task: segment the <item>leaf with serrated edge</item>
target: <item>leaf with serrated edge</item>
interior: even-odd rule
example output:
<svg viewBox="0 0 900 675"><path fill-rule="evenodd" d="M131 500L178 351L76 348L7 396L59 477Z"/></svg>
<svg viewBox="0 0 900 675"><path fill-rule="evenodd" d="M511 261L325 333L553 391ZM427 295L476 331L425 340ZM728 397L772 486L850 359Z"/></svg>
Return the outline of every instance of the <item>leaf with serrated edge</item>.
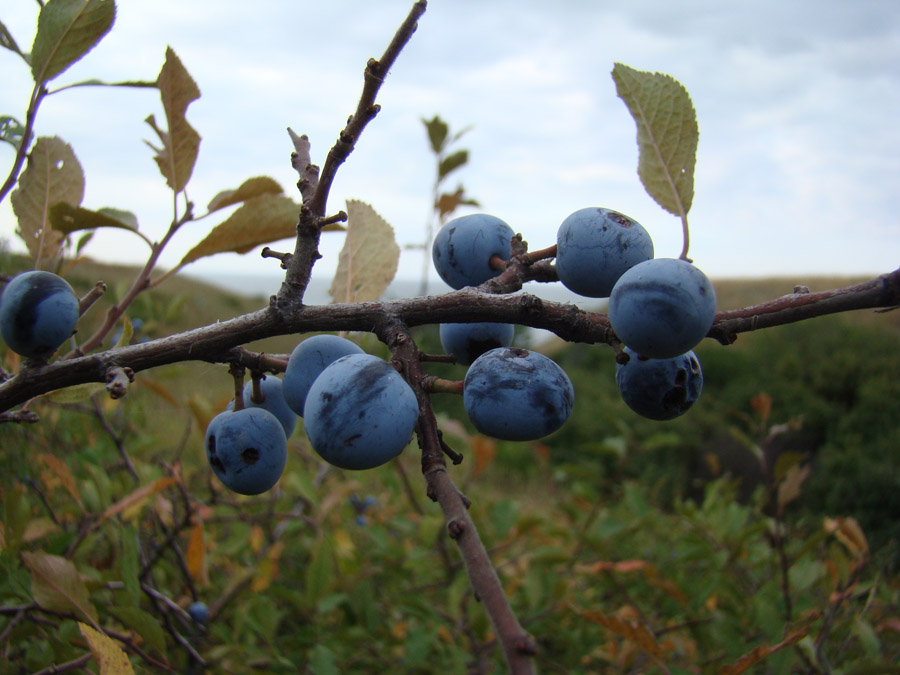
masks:
<svg viewBox="0 0 900 675"><path fill-rule="evenodd" d="M168 125L167 132L159 128L152 114L145 121L155 130L162 143L162 148L158 148L147 142L156 152L155 159L169 186L176 192L182 191L190 179L199 152L200 136L187 121L185 116L188 105L200 97L200 92L195 82L172 49L167 47L166 59L157 81Z"/></svg>
<svg viewBox="0 0 900 675"><path fill-rule="evenodd" d="M134 675L133 667L126 653L110 638L105 634L79 621L78 625L98 666L99 675Z"/></svg>
<svg viewBox="0 0 900 675"><path fill-rule="evenodd" d="M32 576L32 596L39 606L51 610L65 612L73 612L88 619L93 625L97 625L98 618L96 610L90 601L87 589L73 563L65 558L40 552L22 552L22 559Z"/></svg>
<svg viewBox="0 0 900 675"><path fill-rule="evenodd" d="M395 240L393 228L369 205L361 201L347 200L348 223L346 239L339 257L338 267L329 292L334 302L364 302L378 300L396 275L401 250Z"/></svg>
<svg viewBox="0 0 900 675"><path fill-rule="evenodd" d="M301 206L288 197L281 195L266 194L249 199L223 222L217 226L198 244L185 255L180 264L181 267L203 257L225 252L245 253L261 245L296 236L296 230Z"/></svg>
<svg viewBox="0 0 900 675"><path fill-rule="evenodd" d="M665 210L684 219L692 205L695 161L699 132L694 108L686 89L672 77L664 74L638 71L617 62L612 72L618 95L626 104L637 125L637 140L639 148L639 160L638 173L647 192Z"/></svg>
<svg viewBox="0 0 900 675"><path fill-rule="evenodd" d="M48 82L63 72L94 48L112 26L116 16L116 6L114 0L49 0L40 11L38 26L31 54L31 65L34 82L39 83Z"/></svg>
<svg viewBox="0 0 900 675"><path fill-rule="evenodd" d="M70 145L57 137L40 137L29 154L26 169L20 176L17 187L10 197L18 222L17 234L23 239L31 255L36 258L51 257L57 253L63 237L62 233L53 230L48 219L50 207L60 202L73 207L79 206L83 198L85 181L82 167Z"/></svg>
<svg viewBox="0 0 900 675"><path fill-rule="evenodd" d="M10 116L0 116L0 140L8 143L14 147L18 151L21 146L22 141L24 137L25 127L17 120Z"/></svg>
<svg viewBox="0 0 900 675"><path fill-rule="evenodd" d="M219 192L209 203L208 209L210 213L228 206L243 202L251 198L267 194L281 194L283 190L276 180L266 176L260 176L247 179L236 189Z"/></svg>

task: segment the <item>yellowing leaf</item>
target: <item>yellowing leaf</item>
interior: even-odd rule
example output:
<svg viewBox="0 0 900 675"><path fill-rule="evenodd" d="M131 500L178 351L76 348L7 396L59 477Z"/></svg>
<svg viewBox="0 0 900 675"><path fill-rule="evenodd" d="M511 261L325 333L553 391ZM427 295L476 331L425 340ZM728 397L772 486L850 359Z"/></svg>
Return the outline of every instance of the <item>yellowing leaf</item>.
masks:
<svg viewBox="0 0 900 675"><path fill-rule="evenodd" d="M286 196L273 194L265 194L249 199L223 222L217 226L198 244L185 255L180 264L181 267L203 257L225 252L245 253L258 246L282 239L295 237L301 206Z"/></svg>
<svg viewBox="0 0 900 675"><path fill-rule="evenodd" d="M195 580L200 584L204 586L208 585L209 581L206 560L205 532L202 521L196 523L192 530L186 553L188 571Z"/></svg>
<svg viewBox="0 0 900 675"><path fill-rule="evenodd" d="M240 203L252 198L266 194L281 194L283 191L280 185L272 178L265 176L260 176L247 179L236 189L219 192L210 202L207 211L212 212L234 204Z"/></svg>
<svg viewBox="0 0 900 675"><path fill-rule="evenodd" d="M38 139L28 156L27 167L20 176L17 187L10 198L18 223L17 233L24 241L31 255L37 260L54 256L58 253L63 234L52 229L49 216L51 207L60 202L76 208L83 199L85 182L82 167L70 145L57 137L43 137Z"/></svg>
<svg viewBox="0 0 900 675"><path fill-rule="evenodd" d="M111 28L115 19L116 7L113 0L50 0L42 8L39 16L37 33L32 47L31 64L34 81L38 83L47 82L60 74L90 51Z"/></svg>
<svg viewBox="0 0 900 675"><path fill-rule="evenodd" d="M782 509L799 496L802 484L811 473L811 468L809 464L800 465L795 463L785 474L783 479L778 486L778 508Z"/></svg>
<svg viewBox="0 0 900 675"><path fill-rule="evenodd" d="M129 509L133 510L142 507L145 501L151 496L163 490L177 482L177 479L173 477L157 478L155 481L139 488L130 494L107 508L103 514L101 520L105 520L125 511Z"/></svg>
<svg viewBox="0 0 900 675"><path fill-rule="evenodd" d="M157 126L154 115L150 115L146 121L156 132L162 143L162 148L155 148L152 144L148 143L157 153L154 158L169 186L176 192L182 191L190 179L199 152L200 136L187 121L185 116L188 105L200 97L200 92L195 82L172 49L167 47L166 60L157 80L168 125L168 131L164 131Z"/></svg>
<svg viewBox="0 0 900 675"><path fill-rule="evenodd" d="M626 104L637 125L637 140L639 148L639 160L638 173L647 192L665 210L684 219L691 206L693 195L694 172L699 132L694 108L686 89L672 77L664 74L638 71L617 62L612 72L618 95Z"/></svg>
<svg viewBox="0 0 900 675"><path fill-rule="evenodd" d="M493 461L496 455L497 449L496 441L490 438L480 435L472 436L471 442L472 448L475 455L476 463L473 472L473 476L479 476Z"/></svg>
<svg viewBox="0 0 900 675"><path fill-rule="evenodd" d="M62 460L55 456L48 453L42 453L39 458L41 462L60 482L66 490L81 507L84 508L77 487L76 482L67 465Z"/></svg>
<svg viewBox="0 0 900 675"><path fill-rule="evenodd" d="M636 645L642 649L656 661L661 663L664 650L651 631L644 625L635 621L631 621L612 615L607 615L597 611L581 610L576 612L582 617L594 623L601 625Z"/></svg>
<svg viewBox="0 0 900 675"><path fill-rule="evenodd" d="M868 555L868 545L866 537L855 518L850 517L833 519L829 518L825 519L824 524L826 531L836 537L855 558L862 558Z"/></svg>
<svg viewBox="0 0 900 675"><path fill-rule="evenodd" d="M79 627L98 666L100 675L133 675L134 671L131 663L126 653L110 638L105 634L79 621Z"/></svg>
<svg viewBox="0 0 900 675"><path fill-rule="evenodd" d="M329 292L334 302L365 302L379 299L396 274L401 249L396 242L393 229L369 204L355 200L347 200L348 221L346 240L339 257L338 267Z"/></svg>
<svg viewBox="0 0 900 675"><path fill-rule="evenodd" d="M22 559L31 574L32 580L31 591L35 602L43 608L63 612L74 612L89 620L93 625L97 625L98 618L96 610L90 601L88 592L72 562L62 557L38 552L22 552Z"/></svg>

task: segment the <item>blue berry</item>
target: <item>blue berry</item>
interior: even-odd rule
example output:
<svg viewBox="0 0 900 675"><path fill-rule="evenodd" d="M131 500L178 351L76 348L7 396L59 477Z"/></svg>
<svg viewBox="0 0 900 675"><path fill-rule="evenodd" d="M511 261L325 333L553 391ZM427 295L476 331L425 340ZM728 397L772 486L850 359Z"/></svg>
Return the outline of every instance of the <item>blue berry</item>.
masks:
<svg viewBox="0 0 900 675"><path fill-rule="evenodd" d="M326 461L339 468L357 470L373 468L386 463L398 455L410 441L418 416L418 406L415 394L407 383L391 365L376 356L365 354L350 354L331 363L314 382L307 395L304 413L305 430L313 449Z"/></svg>
<svg viewBox="0 0 900 675"><path fill-rule="evenodd" d="M618 212L604 208L585 208L574 212L563 221L557 233L557 245L556 268L560 281L569 289L582 296L598 298L609 296L615 283L623 273L635 265L653 258L654 252L652 240L646 230L636 221Z"/></svg>
<svg viewBox="0 0 900 675"><path fill-rule="evenodd" d="M639 356L635 351L626 347L625 352L630 357L626 364L618 364L616 372L616 381L623 400L633 411L647 418L660 421L669 420L684 414L698 398L702 390L703 376L699 361L693 351L672 358L662 359L647 359Z"/></svg>
<svg viewBox="0 0 900 675"><path fill-rule="evenodd" d="M0 296L0 331L9 348L22 356L34 358L45 358L50 356L73 334L79 315L79 301L70 285L58 275L43 271L31 271L17 275L7 283Z"/></svg>
<svg viewBox="0 0 900 675"><path fill-rule="evenodd" d="M243 391L243 401L245 407L256 407L265 409L272 413L280 422L287 438L291 436L295 428L297 416L293 410L288 406L283 394L283 383L279 378L269 375L260 381L260 388L264 399L259 402L252 401L253 385L252 380L245 383ZM227 410L233 410L234 404L233 400L227 405Z"/></svg>
<svg viewBox="0 0 900 675"><path fill-rule="evenodd" d="M246 408L236 411L225 411L212 419L206 431L205 442L207 457L211 467L223 484L234 492L246 495L261 494L274 486L282 475L286 464L287 444L283 426L273 414L262 408Z"/></svg>
<svg viewBox="0 0 900 675"><path fill-rule="evenodd" d="M306 397L314 381L325 368L340 357L352 354L363 354L363 350L355 343L339 336L323 334L310 337L304 340L295 347L289 359L283 379L283 395L289 407L299 416L303 416Z"/></svg>
<svg viewBox="0 0 900 675"><path fill-rule="evenodd" d="M484 214L472 214L453 219L440 229L433 243L432 256L436 271L445 282L455 290L468 286L477 286L499 274L499 270L492 268L489 261L495 255L500 256L504 261L509 259L511 254L511 239L515 234L508 224L496 217Z"/></svg>
<svg viewBox="0 0 900 675"><path fill-rule="evenodd" d="M608 315L613 329L620 340L642 356L653 358L672 358L690 351L707 335L713 323L716 309L716 296L712 285L704 273L689 262L679 259L659 258L640 263L624 273L614 287L610 297Z"/></svg>
<svg viewBox="0 0 900 675"><path fill-rule="evenodd" d="M498 348L484 353L471 364L464 381L464 405L467 415L478 431L493 438L518 441L539 439L559 429L568 418L574 402L574 388L566 373L552 360L536 352L513 348Z"/></svg>
<svg viewBox="0 0 900 675"><path fill-rule="evenodd" d="M441 324L439 331L441 343L445 353L454 357L457 363L464 365L470 365L478 356L491 349L511 346L514 337L515 327L511 324L507 324L488 322L479 322L475 323L461 323Z"/></svg>
<svg viewBox="0 0 900 675"><path fill-rule="evenodd" d="M207 605L203 602L197 601L194 602L188 607L187 612L192 619L197 623L202 624L207 624L209 617L209 611Z"/></svg>

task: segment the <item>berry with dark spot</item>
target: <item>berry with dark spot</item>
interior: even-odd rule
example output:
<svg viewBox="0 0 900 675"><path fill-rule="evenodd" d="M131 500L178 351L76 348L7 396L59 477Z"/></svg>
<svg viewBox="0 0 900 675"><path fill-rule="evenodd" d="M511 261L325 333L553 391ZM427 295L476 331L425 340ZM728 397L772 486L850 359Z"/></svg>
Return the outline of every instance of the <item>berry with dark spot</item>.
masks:
<svg viewBox="0 0 900 675"><path fill-rule="evenodd" d="M244 408L237 411L225 411L212 419L205 433L205 449L210 466L223 484L234 492L246 495L260 494L272 488L280 478L286 465L287 443L282 425L273 414L262 408Z"/></svg>
<svg viewBox="0 0 900 675"><path fill-rule="evenodd" d="M352 354L338 359L325 368L309 389L304 410L304 426L313 449L326 461L339 468L357 470L373 468L384 464L400 454L409 442L418 418L418 406L415 394L407 383L391 365L376 356L365 354Z"/></svg>
<svg viewBox="0 0 900 675"><path fill-rule="evenodd" d="M626 363L617 365L616 380L621 395L625 403L635 412L647 418L660 421L673 419L687 412L700 395L703 384L702 370L697 356L691 351L673 358L659 359L650 359L640 356L633 350L626 347L625 352L630 357Z"/></svg>
<svg viewBox="0 0 900 675"><path fill-rule="evenodd" d="M551 434L562 426L571 412L574 401L574 388L569 378L560 366L547 357L536 352L513 348L498 348L487 352L476 359L468 369L464 382L464 405L467 415L478 431L494 438L517 441L535 440Z"/></svg>
<svg viewBox="0 0 900 675"><path fill-rule="evenodd" d="M572 291L582 296L600 298L609 296L616 282L622 274L635 265L653 258L654 249L651 237L640 223L618 212L604 208L585 208L574 212L563 221L557 233L556 271L561 282Z"/></svg>

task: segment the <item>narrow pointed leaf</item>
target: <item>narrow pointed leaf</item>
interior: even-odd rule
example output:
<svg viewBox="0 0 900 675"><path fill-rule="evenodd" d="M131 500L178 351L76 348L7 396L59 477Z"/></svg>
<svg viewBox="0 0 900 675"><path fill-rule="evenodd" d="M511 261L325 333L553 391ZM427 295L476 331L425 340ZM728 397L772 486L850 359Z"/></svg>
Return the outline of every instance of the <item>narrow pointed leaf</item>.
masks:
<svg viewBox="0 0 900 675"><path fill-rule="evenodd" d="M638 173L647 192L665 210L684 219L692 205L695 161L699 134L695 110L686 89L672 77L664 74L638 71L617 62L612 72L618 95L623 99L636 123L639 154Z"/></svg>
<svg viewBox="0 0 900 675"><path fill-rule="evenodd" d="M468 161L468 150L460 150L444 158L439 165L439 178L442 179L448 175L453 171L465 165Z"/></svg>
<svg viewBox="0 0 900 675"><path fill-rule="evenodd" d="M32 582L32 595L36 603L46 609L64 612L73 612L89 620L93 625L97 625L98 618L96 610L90 601L87 589L73 563L65 558L40 552L22 552L22 559L31 574Z"/></svg>
<svg viewBox="0 0 900 675"><path fill-rule="evenodd" d="M2 22L0 22L0 46L10 50L24 57L24 55L10 32Z"/></svg>
<svg viewBox="0 0 900 675"><path fill-rule="evenodd" d="M334 302L365 302L379 299L395 276L399 262L400 248L395 239L393 228L369 205L361 201L347 200L348 223L346 239L339 257L338 267L329 292Z"/></svg>
<svg viewBox="0 0 900 675"><path fill-rule="evenodd" d="M79 628L97 664L99 675L134 675L133 667L126 653L110 638L105 634L79 621Z"/></svg>
<svg viewBox="0 0 900 675"><path fill-rule="evenodd" d="M229 206L246 201L251 198L267 194L281 194L283 190L276 180L266 176L260 176L247 179L236 189L219 192L209 203L208 208L209 213Z"/></svg>
<svg viewBox="0 0 900 675"><path fill-rule="evenodd" d="M261 245L296 236L296 230L301 206L284 195L263 194L249 199L227 219L212 230L205 238L185 255L180 264L182 266L204 257L225 252L245 253Z"/></svg>
<svg viewBox="0 0 900 675"><path fill-rule="evenodd" d="M188 122L185 116L188 105L200 97L200 92L195 82L172 49L167 48L166 59L157 81L169 129L163 130L157 124L154 116L150 115L145 121L154 129L162 143L162 148L151 147L156 151L155 159L169 186L176 192L182 191L190 179L199 152L200 136Z"/></svg>
<svg viewBox="0 0 900 675"><path fill-rule="evenodd" d="M18 221L17 233L24 241L33 257L51 257L58 252L64 234L52 229L49 217L51 207L59 202L74 207L80 206L84 193L84 176L82 168L71 146L57 137L41 137L29 153L26 169L20 176L17 188L11 195L11 202Z"/></svg>
<svg viewBox="0 0 900 675"><path fill-rule="evenodd" d="M31 53L31 66L35 83L48 82L60 74L90 51L112 27L116 13L115 0L49 0L41 10L38 21L38 27Z"/></svg>
<svg viewBox="0 0 900 675"><path fill-rule="evenodd" d="M137 231L137 218L133 213L109 208L101 209L96 211L60 202L50 207L50 222L54 230L67 234L77 231L107 227Z"/></svg>

